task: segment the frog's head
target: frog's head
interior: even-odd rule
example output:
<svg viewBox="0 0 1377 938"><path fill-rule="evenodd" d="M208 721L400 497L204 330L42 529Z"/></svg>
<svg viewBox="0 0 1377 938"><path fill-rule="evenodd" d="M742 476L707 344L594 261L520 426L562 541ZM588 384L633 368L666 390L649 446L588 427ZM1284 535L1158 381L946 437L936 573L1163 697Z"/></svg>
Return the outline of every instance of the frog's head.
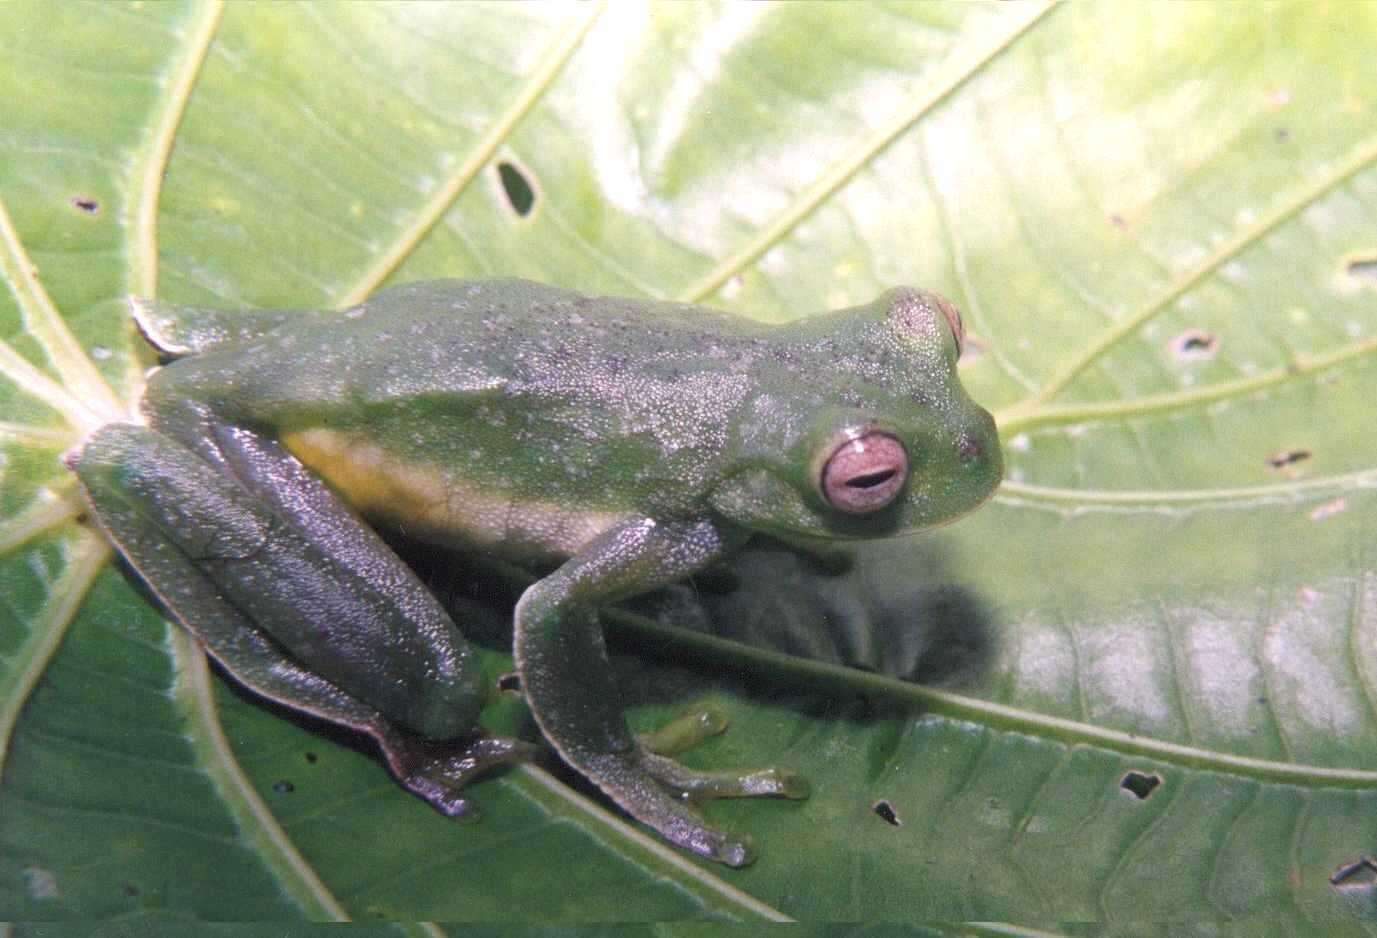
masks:
<svg viewBox="0 0 1377 938"><path fill-rule="evenodd" d="M982 504L993 492L1002 478L1002 458L994 418L967 396L956 371L965 332L957 309L944 298L929 291L902 288L889 291L871 304L799 322L785 342L792 353L759 378L759 388L739 426L736 458L711 496L715 510L749 529L782 535L864 538L907 533L949 522Z"/></svg>

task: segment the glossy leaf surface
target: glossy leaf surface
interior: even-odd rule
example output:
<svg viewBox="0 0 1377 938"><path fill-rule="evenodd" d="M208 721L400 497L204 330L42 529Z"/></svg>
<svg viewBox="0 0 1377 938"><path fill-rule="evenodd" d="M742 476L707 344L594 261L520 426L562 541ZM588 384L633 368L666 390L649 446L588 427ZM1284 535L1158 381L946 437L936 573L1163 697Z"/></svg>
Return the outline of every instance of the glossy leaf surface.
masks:
<svg viewBox="0 0 1377 938"><path fill-rule="evenodd" d="M1366 934L1376 902L1377 688L1377 234L1377 141L1371 63L1377 7L1078 4L396 5L49 4L24 0L0 8L0 437L0 918L45 919L133 916L568 921L775 917L1006 922L1028 928L1097 920L1118 934L1164 918L1259 934ZM638 728L708 699L731 714L732 729L686 757L701 766L785 763L808 774L816 792L807 803L714 804L713 818L754 834L762 860L742 872L699 864L655 843L566 777L522 769L479 784L480 822L447 822L396 788L368 752L243 699L206 671L83 527L60 455L94 425L128 411L149 360L126 318L126 294L235 306L343 306L388 281L512 274L595 292L689 299L772 320L863 301L899 282L939 288L964 310L972 337L962 379L1001 420L1009 480L992 505L940 532L866 547L846 575L765 548L742 559L739 590L670 596L671 627L618 616L610 628ZM522 720L514 701L490 715L495 726Z"/></svg>

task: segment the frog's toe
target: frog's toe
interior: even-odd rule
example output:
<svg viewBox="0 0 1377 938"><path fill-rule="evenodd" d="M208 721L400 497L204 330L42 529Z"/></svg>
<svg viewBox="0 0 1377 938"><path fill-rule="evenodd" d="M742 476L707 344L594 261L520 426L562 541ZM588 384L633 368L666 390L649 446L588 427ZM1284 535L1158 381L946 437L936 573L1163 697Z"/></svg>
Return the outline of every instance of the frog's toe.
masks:
<svg viewBox="0 0 1377 938"><path fill-rule="evenodd" d="M683 714L651 733L641 734L638 738L642 746L650 752L662 755L671 755L692 749L706 739L724 732L729 724L725 715L719 708L706 706L699 709Z"/></svg>
<svg viewBox="0 0 1377 938"><path fill-rule="evenodd" d="M691 842L679 844L705 857L735 868L747 866L755 861L756 853L753 843L747 835L727 835L708 828L702 828L695 832Z"/></svg>
<svg viewBox="0 0 1377 938"><path fill-rule="evenodd" d="M811 789L805 778L790 770L772 767L757 770L712 772L706 772L689 769L673 760L654 753L645 753L644 763L648 772L660 783L693 799L752 797L778 797L796 800L808 798Z"/></svg>
<svg viewBox="0 0 1377 938"><path fill-rule="evenodd" d="M466 797L458 790L422 772L399 780L403 787L424 800L446 817L473 819L479 817L479 811L470 799Z"/></svg>
<svg viewBox="0 0 1377 938"><path fill-rule="evenodd" d="M480 775L499 766L532 759L539 751L538 747L524 741L499 737L480 737L461 741L415 741L413 749L401 755L400 763L406 767L398 775L403 786L429 803L441 813L451 817L476 817L478 812L472 802L462 794L462 790Z"/></svg>

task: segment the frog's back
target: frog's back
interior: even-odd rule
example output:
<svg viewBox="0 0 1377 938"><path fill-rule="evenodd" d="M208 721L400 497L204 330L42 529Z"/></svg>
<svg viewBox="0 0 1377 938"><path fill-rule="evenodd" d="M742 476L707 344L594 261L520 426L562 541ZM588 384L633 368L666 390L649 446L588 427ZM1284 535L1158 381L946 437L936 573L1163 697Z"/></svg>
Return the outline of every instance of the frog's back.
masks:
<svg viewBox="0 0 1377 938"><path fill-rule="evenodd" d="M150 385L150 396L208 401L225 421L257 426L281 437L296 454L366 509L395 499L395 479L417 480L415 501L492 499L505 506L534 503L579 504L608 517L650 505L666 510L701 497L713 483L727 455L734 414L750 394L752 362L772 349L762 325L693 306L596 297L525 281L440 281L404 285L381 292L364 304L338 313L310 314L250 337L239 337L172 364Z"/></svg>
<svg viewBox="0 0 1377 938"><path fill-rule="evenodd" d="M588 381L630 368L675 375L700 368L739 370L764 327L746 320L688 305L594 296L524 280L442 280L407 284L383 290L364 303L342 311L247 311L235 314L201 308L140 305L140 326L166 356L192 358L180 364L176 381L234 389L234 399L260 419L291 425L294 410L350 409L489 392L525 390L568 383L575 376Z"/></svg>

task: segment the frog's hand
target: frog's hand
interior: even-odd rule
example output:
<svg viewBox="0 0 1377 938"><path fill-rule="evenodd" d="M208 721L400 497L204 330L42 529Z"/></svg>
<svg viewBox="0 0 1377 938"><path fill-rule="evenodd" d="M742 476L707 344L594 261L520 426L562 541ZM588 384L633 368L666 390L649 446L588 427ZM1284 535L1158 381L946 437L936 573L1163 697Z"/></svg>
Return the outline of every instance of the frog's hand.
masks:
<svg viewBox="0 0 1377 938"><path fill-rule="evenodd" d="M339 507L339 517L323 521L312 499L322 494L296 488L287 458L265 441L241 434L228 446L230 463L251 463L250 478L271 468L296 500L300 515L291 519L167 435L141 426L111 425L94 434L72 465L108 535L167 608L241 684L271 700L372 736L401 783L448 815L464 813L468 807L459 790L472 776L490 766L524 756L531 747L507 740L473 738L471 732L483 696L476 664L468 661L467 647L445 648L449 622L443 611L408 593L390 597L381 593L415 580L394 556L360 557L372 534ZM323 642L395 645L422 661L399 664L383 655L364 654L353 674L338 663L329 677L305 667L278 643L304 645L311 638L290 634L293 626ZM450 681L416 687L414 666L450 674ZM416 630L438 632L440 646L421 649L412 637ZM407 689L397 700L371 691L398 682ZM363 617L382 634L354 634L350 623ZM427 736L463 738L436 743L404 731L399 723ZM380 588L359 582L361 573L375 578ZM418 707L407 697L417 692L427 701Z"/></svg>
<svg viewBox="0 0 1377 938"><path fill-rule="evenodd" d="M749 840L712 828L683 802L683 797L763 796L806 797L807 787L792 773L771 769L741 773L696 773L638 744L625 724L595 611L600 604L686 576L721 554L726 546L722 534L709 522L659 524L643 518L607 531L559 569L527 590L516 609L514 647L524 692L537 724L566 761L586 776L632 816L657 830L669 841L708 858L737 867L754 859Z"/></svg>
<svg viewBox="0 0 1377 938"><path fill-rule="evenodd" d="M289 310L230 310L173 304L147 298L129 297L130 313L144 338L166 359L175 359L202 353L220 346L257 339L285 324L302 321L307 317L318 317L344 314L326 310L293 309Z"/></svg>

